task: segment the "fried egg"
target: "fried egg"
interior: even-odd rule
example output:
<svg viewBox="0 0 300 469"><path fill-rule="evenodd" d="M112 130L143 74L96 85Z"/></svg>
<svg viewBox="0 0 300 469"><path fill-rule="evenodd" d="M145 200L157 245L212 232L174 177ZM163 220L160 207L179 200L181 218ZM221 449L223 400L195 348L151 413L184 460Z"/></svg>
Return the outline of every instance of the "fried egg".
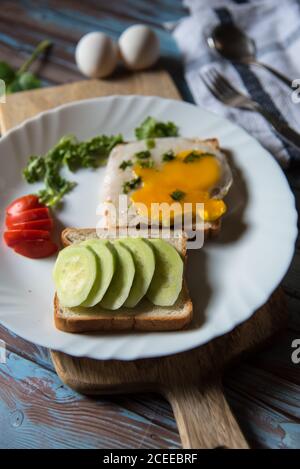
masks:
<svg viewBox="0 0 300 469"><path fill-rule="evenodd" d="M102 195L102 201L113 203L117 210L119 209L119 195L126 193L129 199L131 217L135 214L148 218L153 203L162 204L173 204L175 217L177 207L180 212L188 206L195 216L197 208L196 204L202 203L204 208L201 215L206 223L213 223L220 219L226 211L226 205L223 199L227 193L232 183L232 174L225 155L220 150L218 140L214 139L205 140L172 137L139 141L118 145L112 151L108 161ZM104 225L109 227L111 223L108 216ZM160 222L163 222L164 212L160 212Z"/></svg>

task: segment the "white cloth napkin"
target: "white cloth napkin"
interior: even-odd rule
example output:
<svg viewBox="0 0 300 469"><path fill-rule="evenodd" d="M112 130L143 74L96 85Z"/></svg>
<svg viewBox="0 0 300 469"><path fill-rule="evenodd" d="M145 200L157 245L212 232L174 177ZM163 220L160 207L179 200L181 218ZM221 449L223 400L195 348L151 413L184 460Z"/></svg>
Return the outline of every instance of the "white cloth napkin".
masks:
<svg viewBox="0 0 300 469"><path fill-rule="evenodd" d="M190 9L190 16L185 17L174 26L173 34L183 57L186 79L196 103L200 105L227 117L243 127L261 142L284 166L288 166L290 162L300 161L300 150L288 145L272 131L268 123L258 113L231 108L224 105L209 92L201 78L201 72L210 67L216 67L237 88L250 96L271 112L290 124L294 129L300 131L300 103L293 102L292 95L295 90L286 86L268 72L256 66L234 65L219 56L208 48L207 41L214 27L223 22L233 22L255 41L257 48L257 56L259 60L276 68L292 80L300 78L300 1L294 0L209 0L185 0L184 4Z"/></svg>

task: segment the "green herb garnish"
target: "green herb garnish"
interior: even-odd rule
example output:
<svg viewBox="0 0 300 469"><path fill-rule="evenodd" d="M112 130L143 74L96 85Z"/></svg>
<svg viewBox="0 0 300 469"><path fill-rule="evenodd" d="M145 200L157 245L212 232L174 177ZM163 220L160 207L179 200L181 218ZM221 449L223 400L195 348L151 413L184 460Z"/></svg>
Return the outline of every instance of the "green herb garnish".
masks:
<svg viewBox="0 0 300 469"><path fill-rule="evenodd" d="M136 189L141 183L141 177L137 177L133 179L124 183L123 186L123 193L126 194L127 194L132 190Z"/></svg>
<svg viewBox="0 0 300 469"><path fill-rule="evenodd" d="M120 169L124 171L128 168L126 167L131 167L133 164L134 163L130 160L123 160L123 161L119 166Z"/></svg>
<svg viewBox="0 0 300 469"><path fill-rule="evenodd" d="M184 163L191 163L200 159L203 155L198 153L194 151L192 151L183 159Z"/></svg>
<svg viewBox="0 0 300 469"><path fill-rule="evenodd" d="M139 160L137 164L142 168L153 168L154 164L154 162L152 158L145 160Z"/></svg>
<svg viewBox="0 0 300 469"><path fill-rule="evenodd" d="M145 151L141 151L134 154L134 157L136 161L136 164L143 168L152 168L154 165L154 161L151 157L151 155L150 151L146 150Z"/></svg>
<svg viewBox="0 0 300 469"><path fill-rule="evenodd" d="M123 141L122 136L120 135L110 137L105 135L95 137L87 141L80 142L72 135L68 135L61 138L58 143L43 156L31 156L27 165L23 171L23 175L28 183L33 183L43 181L45 186L39 193L40 200L48 206L55 206L61 201L63 196L75 187L75 183L69 181L61 177L60 172L65 165L72 173L80 168L95 168L106 163L107 158L110 152L115 145Z"/></svg>
<svg viewBox="0 0 300 469"><path fill-rule="evenodd" d="M185 192L182 191L178 189L176 190L170 194L171 198L176 201L178 201L182 200L185 196L186 195Z"/></svg>
<svg viewBox="0 0 300 469"><path fill-rule="evenodd" d="M216 156L210 153L199 153L195 151L191 151L183 160L184 163L191 163L200 159L204 157L205 156L211 156L213 157Z"/></svg>
<svg viewBox="0 0 300 469"><path fill-rule="evenodd" d="M41 156L37 156L34 155L30 156L27 165L23 171L23 175L28 183L34 183L43 180L44 177L46 172L46 165L45 158Z"/></svg>
<svg viewBox="0 0 300 469"><path fill-rule="evenodd" d="M141 151L134 154L134 158L136 158L138 160L142 160L150 158L151 154L150 151L146 150L145 151Z"/></svg>
<svg viewBox="0 0 300 469"><path fill-rule="evenodd" d="M148 116L139 127L135 129L135 135L138 140L158 138L169 137L174 136L178 136L178 127L172 122L166 122L157 121L155 118Z"/></svg>
<svg viewBox="0 0 300 469"><path fill-rule="evenodd" d="M114 146L122 142L123 138L120 134L115 136L109 136L103 135L97 136L87 141L77 142L75 138L71 136L72 140L69 148L65 148L65 153L63 159L64 164L66 164L71 171L75 171L80 168L96 168L105 164L110 153Z"/></svg>
<svg viewBox="0 0 300 469"><path fill-rule="evenodd" d="M28 71L32 63L37 59L39 55L43 53L50 47L52 43L48 40L45 40L39 43L31 55L23 64L18 70L14 70L8 63L4 61L0 62L0 78L5 82L7 94L41 87L41 81L32 73Z"/></svg>
<svg viewBox="0 0 300 469"><path fill-rule="evenodd" d="M171 161L175 159L176 158L174 153L173 150L170 150L166 152L162 155L162 160L165 162Z"/></svg>
<svg viewBox="0 0 300 469"><path fill-rule="evenodd" d="M71 191L76 185L76 183L69 181L64 178L58 173L54 173L49 170L49 174L47 174L44 181L46 187L38 192L39 200L40 202L45 204L50 207L58 205L61 201L64 195Z"/></svg>
<svg viewBox="0 0 300 469"><path fill-rule="evenodd" d="M149 150L154 148L156 145L156 143L154 139L147 139L146 141L146 145Z"/></svg>

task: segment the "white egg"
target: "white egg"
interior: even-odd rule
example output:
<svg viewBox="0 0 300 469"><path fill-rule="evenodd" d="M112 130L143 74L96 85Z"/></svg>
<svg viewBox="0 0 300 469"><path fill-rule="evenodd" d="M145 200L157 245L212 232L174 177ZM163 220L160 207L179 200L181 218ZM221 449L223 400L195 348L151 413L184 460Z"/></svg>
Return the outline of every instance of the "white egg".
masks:
<svg viewBox="0 0 300 469"><path fill-rule="evenodd" d="M79 69L86 76L93 78L98 78L105 77L111 74L116 67L118 60L118 50L117 46L110 37L101 32L92 32L83 36L79 41L76 47L75 56L76 62Z"/></svg>
<svg viewBox="0 0 300 469"><path fill-rule="evenodd" d="M121 35L118 42L119 46L120 54L126 66L133 70L138 70L147 68L153 65L157 60L159 56L159 40L154 31L147 26L143 25L133 25L125 30Z"/></svg>

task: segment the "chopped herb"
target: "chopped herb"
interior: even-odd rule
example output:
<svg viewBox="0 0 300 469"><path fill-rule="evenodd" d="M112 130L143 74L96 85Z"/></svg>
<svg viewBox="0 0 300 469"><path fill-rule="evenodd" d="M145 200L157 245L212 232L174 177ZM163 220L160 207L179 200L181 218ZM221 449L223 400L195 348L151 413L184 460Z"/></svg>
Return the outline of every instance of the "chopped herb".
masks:
<svg viewBox="0 0 300 469"><path fill-rule="evenodd" d="M123 141L122 136L120 135L110 137L103 135L95 137L87 141L80 142L72 135L68 135L61 138L57 144L44 155L34 155L30 157L27 165L23 171L23 175L27 182L32 183L43 181L45 186L38 194L42 202L49 206L55 206L60 202L65 194L74 188L76 184L61 177L60 170L65 166L71 171L75 171L80 168L94 168L105 163L110 152L115 145Z"/></svg>
<svg viewBox="0 0 300 469"><path fill-rule="evenodd" d="M156 145L156 143L154 139L150 139L146 140L146 145L149 150L154 148Z"/></svg>
<svg viewBox="0 0 300 469"><path fill-rule="evenodd" d="M185 192L182 191L177 189L178 190L176 190L170 194L171 198L176 201L178 201L182 200L185 196L186 195Z"/></svg>
<svg viewBox="0 0 300 469"><path fill-rule="evenodd" d="M135 135L138 140L169 137L172 136L178 136L178 127L172 122L163 122L157 121L155 118L148 116L139 127L135 129Z"/></svg>
<svg viewBox="0 0 300 469"><path fill-rule="evenodd" d="M37 182L43 180L44 177L46 172L46 165L45 158L41 156L39 156L31 155L27 164L27 165L23 171L23 174L25 178L28 183L32 183Z"/></svg>
<svg viewBox="0 0 300 469"><path fill-rule="evenodd" d="M131 167L133 164L134 163L130 160L123 160L123 161L119 166L120 169L124 171L128 168L126 167Z"/></svg>
<svg viewBox="0 0 300 469"><path fill-rule="evenodd" d="M193 151L192 151L183 159L184 163L191 163L198 160L203 156L197 152Z"/></svg>
<svg viewBox="0 0 300 469"><path fill-rule="evenodd" d="M123 141L122 135L111 136L101 135L93 138L87 141L77 142L75 138L71 136L70 144L66 149L63 159L64 164L66 164L71 171L75 171L80 168L95 168L104 165L113 147Z"/></svg>
<svg viewBox="0 0 300 469"><path fill-rule="evenodd" d="M39 200L40 202L45 204L50 207L58 205L61 201L64 195L72 190L76 185L76 183L69 181L62 177L58 174L50 174L45 180L45 189L43 189L38 192Z"/></svg>
<svg viewBox="0 0 300 469"><path fill-rule="evenodd" d="M176 158L174 153L173 150L170 150L166 152L162 155L162 160L165 162L171 161L175 159Z"/></svg>
<svg viewBox="0 0 300 469"><path fill-rule="evenodd" d="M152 158L150 158L150 159L138 161L138 163L137 163L140 167L145 168L152 168L154 166L154 162Z"/></svg>
<svg viewBox="0 0 300 469"><path fill-rule="evenodd" d="M146 150L145 151L141 151L134 154L134 157L139 160L147 159L150 158L151 154L150 151Z"/></svg>
<svg viewBox="0 0 300 469"><path fill-rule="evenodd" d="M152 158L151 159L151 155L150 151L146 150L145 151L141 151L134 154L134 157L136 161L136 164L143 168L151 168L154 166L154 162Z"/></svg>
<svg viewBox="0 0 300 469"><path fill-rule="evenodd" d="M141 183L141 177L137 177L133 179L124 183L123 186L123 193L127 194L132 190L136 189Z"/></svg>
<svg viewBox="0 0 300 469"><path fill-rule="evenodd" d="M205 156L216 156L210 153L200 153L196 151L192 151L183 159L184 163L191 163L200 159Z"/></svg>

